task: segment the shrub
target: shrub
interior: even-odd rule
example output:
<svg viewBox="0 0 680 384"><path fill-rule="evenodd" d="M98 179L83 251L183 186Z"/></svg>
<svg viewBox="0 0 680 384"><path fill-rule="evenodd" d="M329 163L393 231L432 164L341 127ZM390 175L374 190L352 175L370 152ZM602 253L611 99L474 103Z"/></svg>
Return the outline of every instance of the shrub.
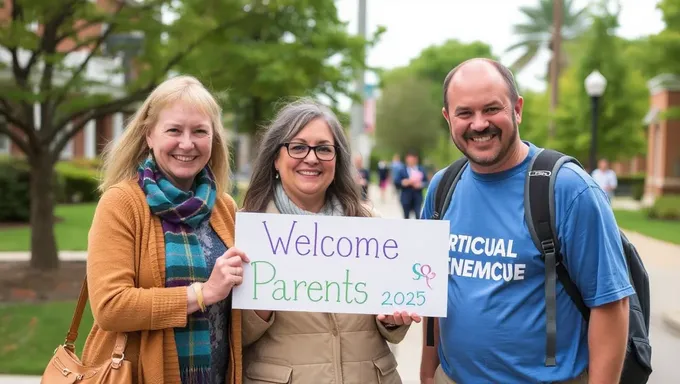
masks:
<svg viewBox="0 0 680 384"><path fill-rule="evenodd" d="M0 222L28 222L30 217L30 170L28 164L22 160L4 158L0 160Z"/></svg>
<svg viewBox="0 0 680 384"><path fill-rule="evenodd" d="M97 189L98 185L98 170L95 162L84 160L75 160L77 161L61 162L56 165L56 171L59 177L60 187L61 192L56 195L60 197L60 202L72 203L83 202L92 202L97 201L100 195Z"/></svg>
<svg viewBox="0 0 680 384"><path fill-rule="evenodd" d="M637 183L632 185L632 195L633 199L637 201L641 201L644 195L644 180L643 183Z"/></svg>
<svg viewBox="0 0 680 384"><path fill-rule="evenodd" d="M648 216L653 219L668 220L673 220L680 221L680 195L665 195L657 198L653 205L648 212Z"/></svg>
<svg viewBox="0 0 680 384"><path fill-rule="evenodd" d="M618 196L630 196L639 201L642 199L644 193L645 175L643 172L638 174L634 174L622 176L618 176L618 185L615 194Z"/></svg>

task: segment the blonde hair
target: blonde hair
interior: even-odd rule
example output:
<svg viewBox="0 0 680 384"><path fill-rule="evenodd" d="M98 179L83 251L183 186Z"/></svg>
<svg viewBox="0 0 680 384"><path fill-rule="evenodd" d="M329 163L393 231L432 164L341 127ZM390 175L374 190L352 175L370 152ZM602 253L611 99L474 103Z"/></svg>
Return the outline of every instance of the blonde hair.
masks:
<svg viewBox="0 0 680 384"><path fill-rule="evenodd" d="M208 164L214 175L218 196L229 190L229 157L224 130L221 120L222 116L222 111L216 100L206 88L195 78L190 76L178 76L167 80L157 86L147 98L131 119L119 140L115 143L111 141L103 151L103 160L102 177L99 189L102 193L112 186L123 181L137 178L137 171L139 166L149 154L149 149L146 139L148 133L156 125L160 112L169 105L178 102L186 103L203 113L211 119L213 131L212 150Z"/></svg>

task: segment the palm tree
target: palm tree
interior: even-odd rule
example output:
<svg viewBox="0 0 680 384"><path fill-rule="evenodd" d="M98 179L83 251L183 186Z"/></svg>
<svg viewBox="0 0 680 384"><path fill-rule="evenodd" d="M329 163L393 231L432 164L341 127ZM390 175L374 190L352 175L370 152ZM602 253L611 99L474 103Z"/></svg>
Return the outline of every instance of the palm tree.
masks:
<svg viewBox="0 0 680 384"><path fill-rule="evenodd" d="M527 20L522 23L514 25L513 33L519 37L520 41L508 48L507 52L522 48L524 52L511 66L513 71L518 72L527 66L537 55L540 49L545 48L552 49L553 33L555 26L554 0L540 0L535 7L521 7L520 11ZM562 6L560 35L562 41L569 41L581 35L586 29L588 25L586 15L587 7L576 9L573 0L562 0ZM567 62L563 47L560 53L560 67L564 68Z"/></svg>
<svg viewBox="0 0 680 384"><path fill-rule="evenodd" d="M514 34L521 36L521 41L506 50L511 51L522 47L526 51L510 67L516 72L520 71L525 67L535 58L539 50L545 46L552 51L551 59L548 65L547 72L550 84L550 103L551 115L557 109L559 92L558 88L560 71L568 64L568 59L563 48L562 42L576 38L584 32L587 26L584 18L587 8L576 10L573 4L573 0L539 0L538 7L521 7L520 10L528 19L526 23L514 25ZM548 137L555 137L555 126L552 120L549 125Z"/></svg>

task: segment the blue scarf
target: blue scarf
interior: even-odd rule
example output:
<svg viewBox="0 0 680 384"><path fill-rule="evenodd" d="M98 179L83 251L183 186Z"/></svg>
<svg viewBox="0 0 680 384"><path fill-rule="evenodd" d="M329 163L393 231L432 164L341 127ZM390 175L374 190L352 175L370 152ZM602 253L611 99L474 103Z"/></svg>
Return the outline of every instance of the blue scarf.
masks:
<svg viewBox="0 0 680 384"><path fill-rule="evenodd" d="M138 168L138 182L146 196L146 200L153 214L161 219L165 243L166 287L177 287L188 286L195 281L206 282L210 275L199 240L193 231L203 222L209 219L216 197L216 187L213 175L207 165L197 176L191 190L186 192L174 186L159 170L153 157L149 156ZM174 333L177 349L182 383L210 383L211 349L209 322L206 314L198 311L190 315L184 328L175 328Z"/></svg>

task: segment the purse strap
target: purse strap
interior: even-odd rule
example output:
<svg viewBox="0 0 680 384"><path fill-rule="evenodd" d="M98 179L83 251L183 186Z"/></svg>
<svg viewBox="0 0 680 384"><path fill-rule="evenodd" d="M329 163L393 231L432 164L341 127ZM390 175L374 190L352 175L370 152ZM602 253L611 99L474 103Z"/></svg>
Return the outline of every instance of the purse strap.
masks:
<svg viewBox="0 0 680 384"><path fill-rule="evenodd" d="M75 343L85 307L88 300L88 293L87 276L85 276L82 283L80 293L72 319L69 330L66 337L64 346L75 354ZM127 342L127 335L124 333L117 333L117 336L114 348L113 355L114 359L120 358L122 361Z"/></svg>
<svg viewBox="0 0 680 384"><path fill-rule="evenodd" d="M88 294L87 277L84 277L79 296L77 303L70 326L70 327L65 340L65 345L74 349L74 345L78 335L78 332L85 306L88 300Z"/></svg>

